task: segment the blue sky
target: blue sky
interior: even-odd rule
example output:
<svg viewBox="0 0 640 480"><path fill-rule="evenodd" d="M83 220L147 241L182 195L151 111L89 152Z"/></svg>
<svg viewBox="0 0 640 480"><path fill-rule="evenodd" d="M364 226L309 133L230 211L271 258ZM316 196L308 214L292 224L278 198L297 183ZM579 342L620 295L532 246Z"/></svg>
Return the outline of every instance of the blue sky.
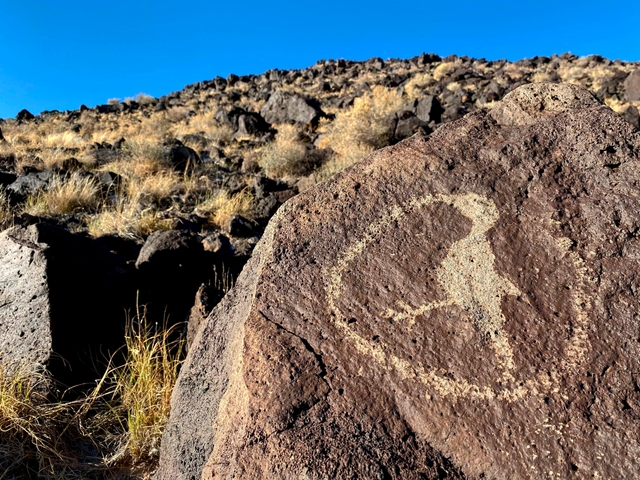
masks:
<svg viewBox="0 0 640 480"><path fill-rule="evenodd" d="M93 106L114 98L130 97L142 92L159 97L191 83L221 75L259 73L272 68L304 68L326 58L361 60L376 56L384 58L406 58L425 52L511 60L570 51L580 56L594 54L631 61L640 61L640 4L632 1L528 1L524 2L480 1L336 1L213 1L185 0L181 2L121 0L94 2L80 1L0 0L0 118L12 117L24 107L35 113L49 109L76 109L82 104Z"/></svg>

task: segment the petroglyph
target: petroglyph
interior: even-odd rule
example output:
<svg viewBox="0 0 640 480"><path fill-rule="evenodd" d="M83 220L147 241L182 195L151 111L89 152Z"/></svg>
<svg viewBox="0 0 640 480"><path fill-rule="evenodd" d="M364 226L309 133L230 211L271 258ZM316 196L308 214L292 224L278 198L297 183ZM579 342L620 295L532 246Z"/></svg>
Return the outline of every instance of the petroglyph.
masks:
<svg viewBox="0 0 640 480"><path fill-rule="evenodd" d="M496 398L511 402L529 394L536 395L557 390L561 373L557 370L541 372L535 377L517 382L514 374L517 369L512 348L503 327L507 321L501 307L504 298L511 295L521 297L522 293L513 283L495 271L495 256L486 234L496 223L499 217L498 209L492 201L479 195L471 193L464 195L435 195L413 200L401 206L397 205L367 228L362 238L345 251L333 267L325 271L327 302L336 324L360 354L369 356L382 367L395 370L405 379L417 380L444 396L481 398L486 399ZM379 317L392 319L410 331L419 316L426 317L430 311L450 306L457 306L470 318L478 332L490 346L495 356L493 360L501 373L495 380L500 387L476 384L464 378L454 378L441 368L427 368L418 360L409 361L387 351L383 344L368 341L341 320L344 316L336 304L343 291L343 275L371 243L378 238L395 222L428 206L439 202L448 203L473 222L468 235L452 244L436 273L436 277L445 299L412 307L403 302L381 313ZM587 283L585 266L578 254L570 250L571 240L557 238L556 242L562 258L568 258L576 269L576 283L573 287L573 333L564 346L563 368L570 372L584 360L589 348L586 329L588 319L585 309L588 302L584 293Z"/></svg>

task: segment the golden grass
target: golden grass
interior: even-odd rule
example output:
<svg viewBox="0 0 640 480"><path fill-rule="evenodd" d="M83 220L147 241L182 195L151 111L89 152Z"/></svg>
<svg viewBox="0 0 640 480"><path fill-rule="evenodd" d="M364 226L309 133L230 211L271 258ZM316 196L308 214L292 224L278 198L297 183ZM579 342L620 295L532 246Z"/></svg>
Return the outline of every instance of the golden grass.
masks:
<svg viewBox="0 0 640 480"><path fill-rule="evenodd" d="M93 215L88 224L87 229L90 235L97 237L108 234L117 234L123 237L143 239L155 231L172 229L174 225L174 220L162 217L154 208L140 209L137 203L126 197L120 196L115 205L105 205L97 214Z"/></svg>
<svg viewBox="0 0 640 480"><path fill-rule="evenodd" d="M361 159L374 150L388 145L391 139L391 123L388 118L404 106L405 101L397 90L376 86L371 92L360 98L356 98L352 107L338 114L334 122L326 127L327 133L320 143L321 148L331 147L336 154L337 158L324 167L324 171L335 173Z"/></svg>
<svg viewBox="0 0 640 480"><path fill-rule="evenodd" d="M441 63L434 69L433 74L433 78L438 81L452 73L462 65L462 59L457 59L451 62L445 62Z"/></svg>
<svg viewBox="0 0 640 480"><path fill-rule="evenodd" d="M72 401L50 399L51 378L45 373L38 373L23 365L10 369L0 364L0 478L87 479L117 478L146 479L156 470L161 436L169 414L170 407L169 400L183 357L183 340L170 329L159 331L148 324L143 309L127 326L124 364L118 367L107 366L105 373L94 389L85 393L80 399Z"/></svg>
<svg viewBox="0 0 640 480"><path fill-rule="evenodd" d="M146 317L143 313L128 324L126 337L127 361L123 367L114 372L115 382L114 393L127 413L126 418L127 430L125 448L127 455L133 465L153 465L157 462L161 437L170 413L170 401L172 389L177 379L183 352L184 343L182 339L172 340L175 335L172 329L158 329L158 325L152 326L147 323Z"/></svg>
<svg viewBox="0 0 640 480"><path fill-rule="evenodd" d="M80 210L91 210L97 207L101 200L99 193L99 187L93 178L82 176L77 173L73 173L70 177L66 178L59 176L54 177L48 190L42 192L27 199L24 207L24 211L33 215L55 215L71 213Z"/></svg>
<svg viewBox="0 0 640 480"><path fill-rule="evenodd" d="M252 194L246 189L245 189L233 195L229 194L226 190L220 190L214 195L207 198L196 207L196 212L207 217L209 223L221 228L227 228L230 220L234 214L238 214L248 218L252 218L252 213L254 198Z"/></svg>
<svg viewBox="0 0 640 480"><path fill-rule="evenodd" d="M277 125L278 132L274 141L265 146L261 152L258 162L260 166L268 176L277 177L281 178L291 175L298 175L306 173L307 165L303 162L307 156L307 149L304 143L300 139L300 134L296 128L292 125Z"/></svg>

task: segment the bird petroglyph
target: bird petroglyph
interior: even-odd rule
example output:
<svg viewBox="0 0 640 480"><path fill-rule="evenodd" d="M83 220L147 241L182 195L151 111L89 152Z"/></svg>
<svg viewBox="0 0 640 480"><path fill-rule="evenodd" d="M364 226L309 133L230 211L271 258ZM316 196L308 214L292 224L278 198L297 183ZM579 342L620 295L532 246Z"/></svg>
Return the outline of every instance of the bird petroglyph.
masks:
<svg viewBox="0 0 640 480"><path fill-rule="evenodd" d="M501 311L505 296L522 296L520 290L508 279L500 275L495 269L495 255L486 234L499 220L499 212L494 202L480 195L470 193L463 195L435 195L413 200L401 206L397 205L367 228L364 235L350 247L326 273L326 288L328 305L336 320L336 324L359 353L369 356L380 366L398 371L403 379L414 379L432 388L442 396L450 395L454 397L466 396L485 399L496 398L513 402L527 394L539 394L556 389L560 372L541 372L533 378L516 382L515 373L517 369L512 348L503 327L508 320ZM381 313L380 317L392 319L410 331L419 316L428 321L428 312L450 306L458 306L471 321L481 336L490 346L496 358L486 360L495 362L500 374L495 380L499 387L477 384L466 379L451 375L442 368L426 367L418 360L409 361L387 350L384 344L369 341L361 336L345 322L339 320L344 317L337 303L343 291L343 276L371 242L378 238L395 222L428 206L438 202L447 203L455 208L472 222L469 234L452 244L436 272L437 281L445 300L430 302L414 307L398 302L395 309L390 308ZM570 369L583 359L588 346L585 336L587 317L583 310L584 269L580 269L575 254L567 249L564 241L558 239L556 243L562 257L567 258L576 266L577 286L573 304L575 312L575 332L564 347L565 359L564 368Z"/></svg>

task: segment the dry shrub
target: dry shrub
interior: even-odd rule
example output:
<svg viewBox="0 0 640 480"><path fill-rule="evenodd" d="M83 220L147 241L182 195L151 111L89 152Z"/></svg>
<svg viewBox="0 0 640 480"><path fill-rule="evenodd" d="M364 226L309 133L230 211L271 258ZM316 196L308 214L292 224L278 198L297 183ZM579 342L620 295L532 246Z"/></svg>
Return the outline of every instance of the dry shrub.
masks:
<svg viewBox="0 0 640 480"><path fill-rule="evenodd" d="M50 134L43 138L42 145L46 148L56 148L60 149L65 148L78 148L82 147L85 143L82 137L73 132L67 131L62 133Z"/></svg>
<svg viewBox="0 0 640 480"><path fill-rule="evenodd" d="M0 473L11 475L30 474L35 476L47 471L64 458L56 441L61 420L66 420L69 410L63 405L57 406L48 404L46 393L48 391L49 379L45 374L37 373L23 365L0 365Z"/></svg>
<svg viewBox="0 0 640 480"><path fill-rule="evenodd" d="M351 108L338 114L334 122L327 127L327 134L320 143L319 148L331 147L337 156L322 168L326 171L339 171L359 160L374 150L388 145L391 139L392 132L391 130L392 124L389 120L390 115L401 110L405 103L399 92L379 86L375 86L370 93L355 99L354 104Z"/></svg>
<svg viewBox="0 0 640 480"><path fill-rule="evenodd" d="M54 177L48 190L28 198L25 204L25 212L35 215L55 215L72 213L78 210L91 210L98 206L100 201L98 185L92 177L86 177L74 172L74 174L67 178L60 176Z"/></svg>
<svg viewBox="0 0 640 480"><path fill-rule="evenodd" d="M114 372L115 382L114 392L126 414L120 416L126 419L127 431L124 449L130 463L137 466L144 465L146 470L151 470L157 462L161 437L170 413L170 399L173 387L176 382L182 357L184 343L181 338L175 339L175 332L171 329L158 329L157 325L153 326L149 325L143 311L127 326L126 344L127 360L124 366Z"/></svg>
<svg viewBox="0 0 640 480"><path fill-rule="evenodd" d="M304 161L307 156L307 148L300 138L300 134L296 128L292 125L279 125L277 128L278 132L274 141L265 146L261 153L258 163L268 176L275 177L283 177L291 175L304 175L308 170L309 165Z"/></svg>
<svg viewBox="0 0 640 480"><path fill-rule="evenodd" d="M123 237L141 239L146 237L152 233L159 230L171 230L174 226L174 221L170 219L162 217L155 209L149 208L143 209L139 203L131 198L120 195L114 205L105 205L97 214L93 216L88 224L88 230L89 234L95 237L108 234L117 234Z"/></svg>
<svg viewBox="0 0 640 480"><path fill-rule="evenodd" d="M183 357L183 341L171 330L162 330L149 326L143 311L128 324L125 339L125 359L122 367L109 366L97 386L74 401L50 401L52 381L48 375L23 366L9 370L8 366L0 364L0 478L87 479L150 478L157 466L159 444L170 410L169 400Z"/></svg>
<svg viewBox="0 0 640 480"><path fill-rule="evenodd" d="M166 117L168 121L172 123L176 123L181 122L187 119L190 111L187 107L183 107L172 107L166 110Z"/></svg>
<svg viewBox="0 0 640 480"><path fill-rule="evenodd" d="M135 202L142 202L150 200L158 204L162 203L169 199L178 190L180 182L180 178L175 172L169 171L165 171L142 177L132 177L126 184L126 194Z"/></svg>
<svg viewBox="0 0 640 480"><path fill-rule="evenodd" d="M228 227L230 219L235 213L251 219L252 214L254 199L253 195L246 189L245 189L232 196L227 190L220 190L213 196L207 198L195 208L198 213L207 217L210 224L223 228Z"/></svg>
<svg viewBox="0 0 640 480"><path fill-rule="evenodd" d="M445 62L441 63L435 68L433 73L433 77L436 81L440 81L443 78L451 74L462 65L462 60L458 59L451 62Z"/></svg>
<svg viewBox="0 0 640 480"><path fill-rule="evenodd" d="M0 231L12 226L13 220L13 214L9 200L7 196L4 192L0 192Z"/></svg>
<svg viewBox="0 0 640 480"><path fill-rule="evenodd" d="M550 73L543 71L535 71L532 76L532 82L534 83L551 82L553 77L552 77Z"/></svg>

